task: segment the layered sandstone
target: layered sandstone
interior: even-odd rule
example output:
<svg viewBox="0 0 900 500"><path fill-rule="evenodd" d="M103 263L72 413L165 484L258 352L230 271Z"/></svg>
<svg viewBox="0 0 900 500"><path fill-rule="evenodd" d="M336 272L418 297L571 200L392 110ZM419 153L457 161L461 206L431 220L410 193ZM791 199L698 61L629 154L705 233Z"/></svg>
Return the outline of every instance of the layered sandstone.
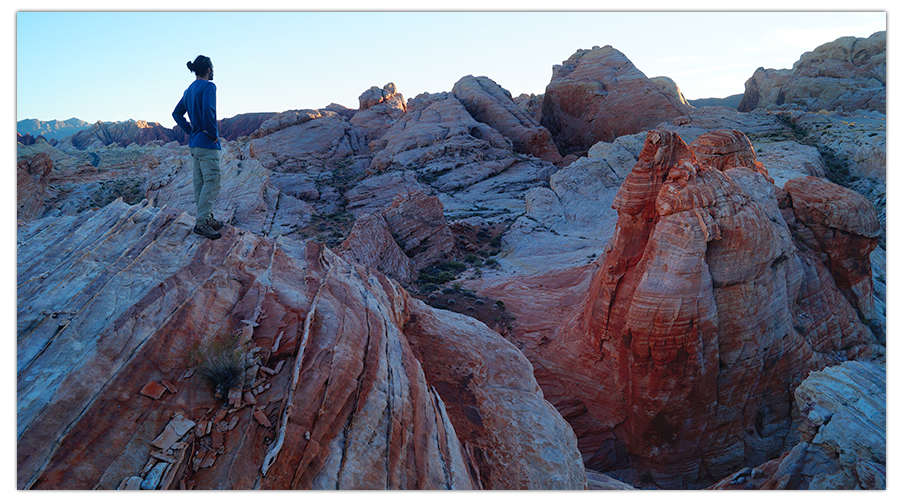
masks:
<svg viewBox="0 0 900 500"><path fill-rule="evenodd" d="M44 218L21 227L18 237L18 330L17 397L18 487L25 489L290 489L585 488L585 476L571 429L543 398L526 359L484 324L447 312L439 312L411 299L396 283L361 266L347 263L319 244L257 236L240 229L226 228L220 240L205 240L192 234L193 218L178 210L114 202L99 210L58 218ZM188 353L198 344L219 335L237 336L254 348L255 361L240 385L221 398L194 372ZM426 356L453 352L434 361Z"/></svg>
<svg viewBox="0 0 900 500"><path fill-rule="evenodd" d="M881 230L876 210L862 195L821 178L809 176L790 180L785 185L785 191L790 197L790 202L797 221L796 232L810 251L825 255L825 263L835 280L837 286L859 313L879 334L883 335L885 317L876 311L874 303L872 270L869 255L878 245L878 240Z"/></svg>
<svg viewBox="0 0 900 500"><path fill-rule="evenodd" d="M444 217L443 206L438 197L425 195L421 190L406 194L398 194L386 210L366 215L357 220L347 238L337 250L339 254L390 276L406 286L416 281L419 271L429 265L450 257L454 252L454 236Z"/></svg>
<svg viewBox="0 0 900 500"><path fill-rule="evenodd" d="M737 110L746 112L761 107L792 105L808 111L833 110L853 111L860 110L886 111L886 31L873 33L869 38L843 37L803 54L790 70L780 70L759 68L745 84L745 92Z"/></svg>
<svg viewBox="0 0 900 500"><path fill-rule="evenodd" d="M382 88L372 87L359 96L359 109L350 119L350 123L360 130L370 141L378 139L407 111L406 102L402 94L398 93L395 84L389 83Z"/></svg>
<svg viewBox="0 0 900 500"><path fill-rule="evenodd" d="M577 151L585 151L598 141L610 142L619 136L647 130L662 122L686 113L692 108L667 87L658 85L649 79L629 61L625 55L610 46L605 46L577 52L561 64L554 66L552 78L546 89L540 109L539 122L550 131L562 154Z"/></svg>
<svg viewBox="0 0 900 500"><path fill-rule="evenodd" d="M531 116L517 106L509 92L487 77L476 77L469 75L458 81L452 89L453 95L461 102L472 117L479 121L487 124L512 140L515 151L523 152L553 163L560 163L562 159L548 130L542 126Z"/></svg>
<svg viewBox="0 0 900 500"><path fill-rule="evenodd" d="M718 489L756 489L825 490L886 489L886 366L881 363L850 362L811 373L795 391L795 404L800 410L800 421L798 427L801 441L778 458L752 468L746 468L724 479L711 488Z"/></svg>
<svg viewBox="0 0 900 500"><path fill-rule="evenodd" d="M778 455L790 438L793 391L808 372L849 358L863 358L883 354L883 348L841 291L824 261L794 244L792 214L773 182L757 171L741 166L717 170L740 159L753 160L752 149L731 148L708 166L673 132L651 131L636 163L612 202L620 217L603 256L593 265L526 278L503 280L484 291L502 299L518 317L514 337L533 364L545 395L572 424L587 465L604 471L627 464L650 473L657 485L676 489L708 484L749 462L758 464ZM724 131L706 138L739 137Z"/></svg>

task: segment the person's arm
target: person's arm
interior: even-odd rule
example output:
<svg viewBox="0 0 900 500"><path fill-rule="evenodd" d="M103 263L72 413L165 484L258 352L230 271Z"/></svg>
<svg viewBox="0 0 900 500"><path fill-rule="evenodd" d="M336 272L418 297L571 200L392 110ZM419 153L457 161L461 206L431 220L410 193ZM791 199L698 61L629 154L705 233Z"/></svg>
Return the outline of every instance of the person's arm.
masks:
<svg viewBox="0 0 900 500"><path fill-rule="evenodd" d="M173 117L176 122L188 136L192 131L192 127L184 117L187 110L184 104L184 97L181 98L172 114Z"/></svg>
<svg viewBox="0 0 900 500"><path fill-rule="evenodd" d="M216 113L216 85L210 82L203 91L202 121L201 128L213 141L219 141Z"/></svg>

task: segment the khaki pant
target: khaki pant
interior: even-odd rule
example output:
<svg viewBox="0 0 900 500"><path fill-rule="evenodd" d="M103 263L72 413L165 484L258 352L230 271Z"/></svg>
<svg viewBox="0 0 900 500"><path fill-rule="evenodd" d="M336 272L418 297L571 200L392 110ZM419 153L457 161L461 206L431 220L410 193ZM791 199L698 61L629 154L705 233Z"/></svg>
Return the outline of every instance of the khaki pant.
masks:
<svg viewBox="0 0 900 500"><path fill-rule="evenodd" d="M193 174L194 196L197 207L197 224L201 223L211 216L212 207L220 192L220 150L197 147L190 147L193 160Z"/></svg>

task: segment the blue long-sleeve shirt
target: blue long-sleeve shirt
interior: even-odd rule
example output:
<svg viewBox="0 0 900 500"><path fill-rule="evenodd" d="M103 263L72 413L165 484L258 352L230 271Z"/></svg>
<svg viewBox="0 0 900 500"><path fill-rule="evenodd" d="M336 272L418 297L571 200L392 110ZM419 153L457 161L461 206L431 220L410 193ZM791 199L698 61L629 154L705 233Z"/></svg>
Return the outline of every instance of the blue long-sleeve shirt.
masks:
<svg viewBox="0 0 900 500"><path fill-rule="evenodd" d="M197 79L186 89L182 98L177 105L172 115L176 122L190 137L188 146L193 147L200 147L210 149L221 149L218 133L218 129L216 117L216 87L214 83L201 79ZM191 123L183 118L186 111Z"/></svg>

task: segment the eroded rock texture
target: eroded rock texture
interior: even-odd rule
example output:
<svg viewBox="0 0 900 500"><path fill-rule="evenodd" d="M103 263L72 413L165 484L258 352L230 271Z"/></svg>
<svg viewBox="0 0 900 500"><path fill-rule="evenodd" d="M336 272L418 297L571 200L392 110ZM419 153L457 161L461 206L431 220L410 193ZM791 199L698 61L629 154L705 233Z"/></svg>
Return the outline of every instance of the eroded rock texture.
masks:
<svg viewBox="0 0 900 500"><path fill-rule="evenodd" d="M793 212L784 202L785 194L758 170L734 164L757 165L751 148L729 148L708 165L673 132L651 131L637 161L612 202L620 217L604 255L592 266L501 283L490 290L517 313L516 341L529 356L546 396L572 424L588 467L606 471L628 463L650 473L658 485L673 489L708 484L747 463L761 463L779 454L790 434L793 391L808 372L848 359L881 355L884 350L819 255L795 244ZM698 140L704 145L726 136L738 140L743 136L723 131Z"/></svg>
<svg viewBox="0 0 900 500"><path fill-rule="evenodd" d="M347 238L336 251L340 254L371 268L376 269L407 285L413 282L422 268L449 257L454 253L455 245L453 234L443 215L443 206L438 197L425 195L421 190L407 194L401 193L395 197L390 207L383 211L366 215L357 220Z"/></svg>
<svg viewBox="0 0 900 500"><path fill-rule="evenodd" d="M455 96L475 119L489 125L511 139L516 151L527 153L553 163L560 163L562 159L548 130L539 124L535 119L517 106L509 92L487 77L474 77L470 75L463 78L455 84L452 91Z"/></svg>
<svg viewBox="0 0 900 500"><path fill-rule="evenodd" d="M759 68L745 84L745 93L737 109L744 112L759 108L793 104L810 111L833 110L853 111L858 109L886 112L886 32L880 31L867 38L843 37L803 54L790 70L780 70Z"/></svg>
<svg viewBox="0 0 900 500"><path fill-rule="evenodd" d="M718 489L810 489L825 490L886 489L886 368L885 364L850 361L811 374L795 391L795 403L800 413L799 432L801 441L778 458L751 469L747 468L724 479L711 488Z"/></svg>
<svg viewBox="0 0 900 500"><path fill-rule="evenodd" d="M21 227L18 237L17 485L28 489L398 488L585 488L585 475L570 427L543 398L526 359L487 326L455 314L436 311L411 299L399 285L378 273L344 261L319 244L282 237L271 239L227 226L221 240L205 240L192 234L193 218L178 210L118 202L74 216L44 218ZM241 383L221 398L192 370L188 354L198 344L217 336L237 336L258 350ZM454 360L441 359L424 370L422 353L452 352Z"/></svg>
<svg viewBox="0 0 900 500"><path fill-rule="evenodd" d="M575 151L585 151L598 141L610 142L619 136L636 133L654 127L659 123L686 113L691 108L666 86L657 85L636 68L622 53L609 46L577 51L560 65L554 66L552 78L546 89L540 109L539 120L552 134L561 153L566 154Z"/></svg>

